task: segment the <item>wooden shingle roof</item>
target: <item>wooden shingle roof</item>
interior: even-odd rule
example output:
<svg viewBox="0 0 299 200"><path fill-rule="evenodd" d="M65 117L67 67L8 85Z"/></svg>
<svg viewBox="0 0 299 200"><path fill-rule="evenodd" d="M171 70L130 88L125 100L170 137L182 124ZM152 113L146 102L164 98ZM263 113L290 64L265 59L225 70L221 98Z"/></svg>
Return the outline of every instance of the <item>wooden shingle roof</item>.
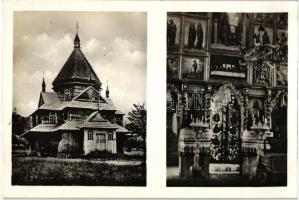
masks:
<svg viewBox="0 0 299 200"><path fill-rule="evenodd" d="M92 128L109 129L118 129L118 127L114 124L110 123L109 121L102 117L100 113L97 111L93 113L85 120L85 121L81 127L84 128Z"/></svg>
<svg viewBox="0 0 299 200"><path fill-rule="evenodd" d="M84 55L80 48L75 46L71 54L53 82L53 86L55 87L60 84L58 83L75 82L87 82L94 83L100 86L101 86L101 82L92 68L90 64ZM76 35L75 42L76 42L80 41L78 35Z"/></svg>

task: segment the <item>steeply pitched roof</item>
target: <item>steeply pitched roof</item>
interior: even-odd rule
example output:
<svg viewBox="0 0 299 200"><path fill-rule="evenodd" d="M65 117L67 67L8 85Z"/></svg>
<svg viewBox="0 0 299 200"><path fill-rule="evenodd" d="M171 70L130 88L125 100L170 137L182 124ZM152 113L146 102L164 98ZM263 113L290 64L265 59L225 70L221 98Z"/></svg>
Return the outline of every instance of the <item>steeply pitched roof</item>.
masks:
<svg viewBox="0 0 299 200"><path fill-rule="evenodd" d="M101 82L92 68L90 64L82 52L80 48L80 45L76 46L77 45L75 44L80 42L78 35L76 33L75 41L74 39L75 46L71 54L53 82L54 89L59 83L74 82L72 81L81 82L92 82L100 86L101 86Z"/></svg>
<svg viewBox="0 0 299 200"><path fill-rule="evenodd" d="M108 120L104 119L98 111L97 111L93 113L86 119L81 127L84 128L92 128L109 129L115 129L115 131L118 127L114 124L110 123Z"/></svg>
<svg viewBox="0 0 299 200"><path fill-rule="evenodd" d="M45 104L47 104L60 103L60 99L58 97L56 93L48 92L42 92L41 95Z"/></svg>
<svg viewBox="0 0 299 200"><path fill-rule="evenodd" d="M68 59L55 79L53 83L54 84L57 82L63 81L71 79L82 79L88 81L95 81L99 83L100 83L100 81L96 74L87 60L82 52L80 48L75 48Z"/></svg>
<svg viewBox="0 0 299 200"><path fill-rule="evenodd" d="M39 105L39 109L57 110L60 110L63 102L61 102L57 95L57 93L45 92L41 92Z"/></svg>

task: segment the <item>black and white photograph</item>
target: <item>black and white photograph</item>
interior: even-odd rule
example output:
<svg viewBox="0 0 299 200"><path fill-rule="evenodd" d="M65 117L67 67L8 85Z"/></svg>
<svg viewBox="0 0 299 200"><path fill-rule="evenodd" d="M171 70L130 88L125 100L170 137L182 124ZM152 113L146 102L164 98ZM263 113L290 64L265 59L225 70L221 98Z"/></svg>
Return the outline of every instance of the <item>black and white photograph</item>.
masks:
<svg viewBox="0 0 299 200"><path fill-rule="evenodd" d="M180 32L181 18L177 17L169 16L167 18L167 49L170 51L177 51L179 50L180 38Z"/></svg>
<svg viewBox="0 0 299 200"><path fill-rule="evenodd" d="M241 45L243 32L243 26L244 18L249 16L241 13L237 13L215 12L216 13L212 13L212 25L211 23L212 30L211 35L210 35L212 43L218 46L231 47L236 47L240 45Z"/></svg>
<svg viewBox="0 0 299 200"><path fill-rule="evenodd" d="M146 91L147 47L147 14L143 12L95 12L31 11L14 11L13 16L13 99L12 126L12 166L11 185L33 185L44 186L48 185L89 186L146 186L146 141L147 119Z"/></svg>
<svg viewBox="0 0 299 200"><path fill-rule="evenodd" d="M258 42L260 45L262 41L265 44L273 44L274 40L273 39L273 28L269 27L260 27L260 25L255 25L254 28L254 44L255 46ZM279 34L278 35L279 37Z"/></svg>
<svg viewBox="0 0 299 200"><path fill-rule="evenodd" d="M167 69L168 79L178 79L179 63L179 56L175 55L168 55L167 60Z"/></svg>
<svg viewBox="0 0 299 200"><path fill-rule="evenodd" d="M200 24L203 28L207 26L211 28L203 38L212 48L207 50L209 52L196 52L180 51L179 55L183 57L180 68L179 81L167 81L167 134L167 187L209 187L213 186L230 187L248 187L287 186L288 166L287 162L288 150L288 120L287 116L288 100L288 13L228 13L222 12L208 13L205 20L199 14L197 19L195 13L174 13L168 12L168 15L185 18L181 27L185 27L185 35L184 46L189 48L205 48L205 42L197 43L196 27ZM190 22L187 17L191 15L197 23ZM197 58L205 58L206 62ZM189 34L192 28L194 34ZM167 73L167 77L172 75Z"/></svg>
<svg viewBox="0 0 299 200"><path fill-rule="evenodd" d="M241 62L242 61L239 57L235 57L235 58L230 56L216 55L212 54L210 57L210 74L212 78L217 77L229 77L236 78L240 80L246 78L247 71L246 66L247 65Z"/></svg>
<svg viewBox="0 0 299 200"><path fill-rule="evenodd" d="M191 18L185 18L184 25L184 49L187 50L191 51L198 50L202 50L206 49L206 32L207 28L206 24L206 20Z"/></svg>
<svg viewBox="0 0 299 200"><path fill-rule="evenodd" d="M298 183L298 94L299 90L298 35L298 2L293 0L277 1L216 1L196 0L156 1L56 0L3 0L0 5L1 19L0 27L1 49L0 55L1 131L1 190L3 198L18 199L63 198L76 199L95 199L178 198L226 199L250 198L285 199L297 197Z"/></svg>
<svg viewBox="0 0 299 200"><path fill-rule="evenodd" d="M194 57L185 57L184 56L181 70L182 75L182 79L187 80L201 80L203 79L204 63L204 59L202 59Z"/></svg>

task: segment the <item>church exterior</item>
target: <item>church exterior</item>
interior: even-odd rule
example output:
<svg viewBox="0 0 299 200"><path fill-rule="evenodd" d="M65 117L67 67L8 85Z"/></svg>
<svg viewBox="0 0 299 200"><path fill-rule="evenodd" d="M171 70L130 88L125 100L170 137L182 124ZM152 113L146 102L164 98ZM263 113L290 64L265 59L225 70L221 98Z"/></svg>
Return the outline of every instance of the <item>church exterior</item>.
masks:
<svg viewBox="0 0 299 200"><path fill-rule="evenodd" d="M174 12L168 13L167 22L167 165L171 167L178 166L178 176L207 178L211 175L239 175L250 181L254 180L258 183L277 185L286 185L287 169L287 95L288 47L287 43L288 27L288 13L200 13L190 12L182 13ZM225 186L232 184L228 182ZM170 181L168 186L172 186Z"/></svg>
<svg viewBox="0 0 299 200"><path fill-rule="evenodd" d="M61 156L67 154L76 157L84 155L88 155L94 152L106 152L114 154L123 152L123 144L125 136L128 131L123 126L123 119L124 113L120 112L114 105L109 95L109 87L106 88L105 96L101 94L102 88L102 84L88 61L85 57L80 48L80 40L77 32L74 41L74 48L71 54L53 82L53 88L54 92L47 92L44 78L42 84L42 90L39 97L38 108L30 116L32 128L22 135L30 142L31 150L42 153L46 155Z"/></svg>

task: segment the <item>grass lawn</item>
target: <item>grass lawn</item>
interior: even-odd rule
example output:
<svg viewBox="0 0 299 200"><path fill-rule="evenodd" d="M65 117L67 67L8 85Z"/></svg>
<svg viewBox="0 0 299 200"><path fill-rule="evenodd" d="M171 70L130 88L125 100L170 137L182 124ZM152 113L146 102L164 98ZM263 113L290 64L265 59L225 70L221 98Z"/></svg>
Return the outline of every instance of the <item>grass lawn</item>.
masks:
<svg viewBox="0 0 299 200"><path fill-rule="evenodd" d="M146 186L146 164L141 160L107 160L102 161L98 160L68 159L47 158L19 157L13 156L12 161L12 185L75 185L98 186Z"/></svg>

